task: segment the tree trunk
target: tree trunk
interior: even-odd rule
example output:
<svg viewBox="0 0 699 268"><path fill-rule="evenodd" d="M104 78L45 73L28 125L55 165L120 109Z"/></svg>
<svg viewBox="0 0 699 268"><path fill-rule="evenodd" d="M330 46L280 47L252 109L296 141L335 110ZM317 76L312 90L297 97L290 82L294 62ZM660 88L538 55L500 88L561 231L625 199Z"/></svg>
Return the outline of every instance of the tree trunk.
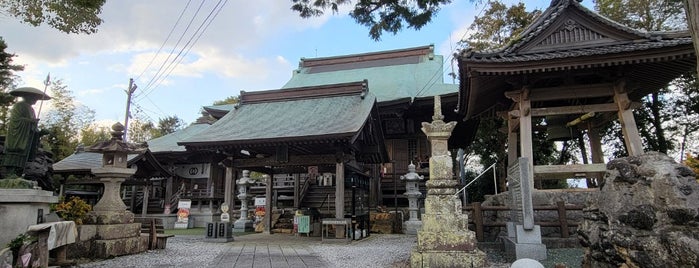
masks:
<svg viewBox="0 0 699 268"><path fill-rule="evenodd" d="M688 25L693 41L695 50L695 54L697 58L697 62L699 62L699 1L695 0L684 0L687 21ZM699 73L699 63L697 66L697 73Z"/></svg>
<svg viewBox="0 0 699 268"><path fill-rule="evenodd" d="M666 139L664 130L662 125L662 121L660 111L662 109L659 97L660 94L657 92L653 92L651 95L651 105L650 107L652 116L651 121L653 125L655 134L657 141L657 148L653 149L666 154L667 154L669 148L667 139Z"/></svg>

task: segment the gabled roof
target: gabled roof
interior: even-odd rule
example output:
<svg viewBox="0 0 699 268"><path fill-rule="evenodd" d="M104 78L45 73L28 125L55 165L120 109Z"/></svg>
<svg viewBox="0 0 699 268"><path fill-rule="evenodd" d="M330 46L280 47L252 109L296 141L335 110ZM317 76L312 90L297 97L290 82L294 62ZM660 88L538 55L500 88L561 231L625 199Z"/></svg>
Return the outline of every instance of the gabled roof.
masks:
<svg viewBox="0 0 699 268"><path fill-rule="evenodd" d="M207 128L209 127L209 124L203 123L194 123L182 129L172 133L147 141L148 146L149 150L153 153L182 152L186 151L185 147L177 144L179 142L191 137L198 135Z"/></svg>
<svg viewBox="0 0 699 268"><path fill-rule="evenodd" d="M203 109L209 114L216 119L220 119L222 117L234 108L237 104L223 104L225 105L220 105L204 106Z"/></svg>
<svg viewBox="0 0 699 268"><path fill-rule="evenodd" d="M87 152L82 149L78 149L76 152L53 165L54 174L89 174L93 168L98 168L102 166L102 154L94 152ZM127 166L137 165L139 167L137 173L133 175L139 177L162 176L169 176L172 174L161 166L159 162L155 159L149 150L138 153L128 154Z"/></svg>
<svg viewBox="0 0 699 268"><path fill-rule="evenodd" d="M554 0L549 8L542 13L522 34L520 38L502 48L492 51L480 51L464 50L459 53L460 86L458 112L468 119L478 116L487 112L508 107L511 101L503 96L505 91L521 89L524 84L530 88L563 86L567 83L582 85L593 83L611 83L622 77L628 80L627 88L630 92L629 97L633 100L638 100L649 93L662 87L682 73L692 69L696 64L691 38L688 32L646 32L633 29L614 22L587 9L576 0Z"/></svg>
<svg viewBox="0 0 699 268"><path fill-rule="evenodd" d="M205 131L197 135L177 143L189 147L234 146L246 146L271 143L286 144L298 142L320 141L329 142L340 140L351 142L363 128L376 104L376 98L367 91L367 81L327 85L313 87L291 88L275 90L251 92L241 92L241 101L239 106L214 123Z"/></svg>
<svg viewBox="0 0 699 268"><path fill-rule="evenodd" d="M302 58L299 64L299 68L293 72L292 77L282 88L293 88L367 80L371 84L372 92L376 97L378 102L390 101L403 98L413 98L421 96L433 96L457 92L457 85L443 83L443 56L434 54L434 47L430 45L404 49L320 58Z"/></svg>

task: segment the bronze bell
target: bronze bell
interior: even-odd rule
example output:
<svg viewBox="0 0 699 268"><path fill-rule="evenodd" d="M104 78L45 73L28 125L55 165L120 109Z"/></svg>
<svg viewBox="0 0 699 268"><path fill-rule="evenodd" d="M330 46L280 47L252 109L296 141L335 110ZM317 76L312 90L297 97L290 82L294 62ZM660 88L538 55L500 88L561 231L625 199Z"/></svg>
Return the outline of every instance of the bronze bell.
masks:
<svg viewBox="0 0 699 268"><path fill-rule="evenodd" d="M564 141L571 140L580 136L579 131L577 127L567 127L566 123L572 120L566 116L547 116L546 119L547 127L546 132L548 141Z"/></svg>

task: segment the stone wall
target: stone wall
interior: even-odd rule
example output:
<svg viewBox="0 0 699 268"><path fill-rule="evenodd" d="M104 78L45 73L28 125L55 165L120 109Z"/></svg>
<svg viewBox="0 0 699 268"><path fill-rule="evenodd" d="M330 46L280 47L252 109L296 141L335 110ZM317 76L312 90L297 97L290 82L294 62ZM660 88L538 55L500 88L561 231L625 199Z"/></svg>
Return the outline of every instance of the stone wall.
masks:
<svg viewBox="0 0 699 268"><path fill-rule="evenodd" d="M598 197L586 207L583 223L578 230L580 242L585 248L583 267L699 267L699 197L699 186L691 169L683 165L678 164L671 158L663 154L651 152L640 156L621 158L610 161L607 165L607 171Z"/></svg>

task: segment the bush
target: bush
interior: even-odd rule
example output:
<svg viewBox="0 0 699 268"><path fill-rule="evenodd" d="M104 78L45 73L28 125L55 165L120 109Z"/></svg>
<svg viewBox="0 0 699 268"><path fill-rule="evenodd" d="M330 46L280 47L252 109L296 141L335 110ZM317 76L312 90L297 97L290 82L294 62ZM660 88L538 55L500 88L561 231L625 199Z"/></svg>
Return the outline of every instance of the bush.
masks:
<svg viewBox="0 0 699 268"><path fill-rule="evenodd" d="M86 218L87 213L92 210L92 206L87 203L79 197L73 196L67 202L63 200L54 206L52 208L61 219L69 221L73 221L78 225L83 223Z"/></svg>

